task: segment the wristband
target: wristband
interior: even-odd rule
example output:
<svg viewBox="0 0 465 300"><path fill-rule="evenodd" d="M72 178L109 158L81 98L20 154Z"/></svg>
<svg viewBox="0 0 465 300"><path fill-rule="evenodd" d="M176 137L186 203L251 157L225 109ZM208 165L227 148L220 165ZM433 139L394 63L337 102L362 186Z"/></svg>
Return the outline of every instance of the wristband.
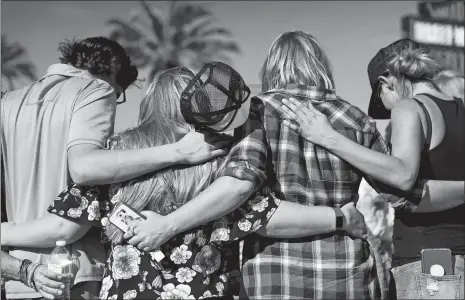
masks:
<svg viewBox="0 0 465 300"><path fill-rule="evenodd" d="M40 265L41 264L33 263L31 267L30 272L28 272L28 276L27 285L28 286L35 289L37 292L37 288L35 287L35 283L33 283L33 277L36 270Z"/></svg>
<svg viewBox="0 0 465 300"><path fill-rule="evenodd" d="M28 267L33 263L30 260L26 259L24 259L21 264L19 272L20 281L24 284L27 285L27 281L28 275L27 271Z"/></svg>
<svg viewBox="0 0 465 300"><path fill-rule="evenodd" d="M332 208L334 209L336 216L336 230L340 230L343 229L344 225L344 215L341 209L336 207Z"/></svg>

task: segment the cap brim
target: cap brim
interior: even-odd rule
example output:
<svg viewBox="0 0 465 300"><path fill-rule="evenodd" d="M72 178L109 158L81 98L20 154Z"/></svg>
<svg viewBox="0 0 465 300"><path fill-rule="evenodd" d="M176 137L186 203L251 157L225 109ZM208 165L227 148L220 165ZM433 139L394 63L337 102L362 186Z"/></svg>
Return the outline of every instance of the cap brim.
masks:
<svg viewBox="0 0 465 300"><path fill-rule="evenodd" d="M371 118L380 120L385 119L390 119L391 117L391 112L387 109L386 109L381 100L378 93L377 94L378 88L376 87L372 89L372 93L370 99L368 110L368 114Z"/></svg>
<svg viewBox="0 0 465 300"><path fill-rule="evenodd" d="M216 131L219 131L224 132L233 130L243 125L247 120L249 116L250 109L251 97L249 97L241 106L237 112L234 118L234 119L228 127L227 125L230 121L225 118L221 121L213 125L209 125L208 127ZM227 127L225 128L226 125Z"/></svg>

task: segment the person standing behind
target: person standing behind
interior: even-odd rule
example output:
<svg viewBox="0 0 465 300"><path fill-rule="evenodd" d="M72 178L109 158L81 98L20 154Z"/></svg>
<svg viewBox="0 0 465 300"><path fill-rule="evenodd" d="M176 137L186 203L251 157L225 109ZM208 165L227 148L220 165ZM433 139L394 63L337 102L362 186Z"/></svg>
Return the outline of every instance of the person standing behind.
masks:
<svg viewBox="0 0 465 300"><path fill-rule="evenodd" d="M267 180L278 198L310 206L340 207L348 203L356 201L358 189L363 175L356 168L327 151L307 141L298 133L283 124L282 100L291 96L297 98L302 107L311 103L320 111L329 117L331 123L339 133L363 147L386 154L388 149L375 125L365 113L337 96L329 60L314 36L300 31L282 33L271 46L261 72L262 84L262 93L257 96L264 104L262 115L269 152L267 159L269 172ZM366 240L351 238L339 232L298 239L277 239L265 238L254 235L245 239L244 243L242 276L244 285L243 297L253 299L373 299L381 297L374 256ZM242 155L247 156L248 151L253 151L252 145L242 151Z"/></svg>
<svg viewBox="0 0 465 300"><path fill-rule="evenodd" d="M133 150L106 151L106 140L113 132L117 100L137 78L138 71L121 45L104 37L91 37L81 40L66 41L59 46L61 64L51 65L41 79L23 88L4 94L1 103L1 134L2 152L5 165L6 195L6 208L9 221L18 224L28 222L45 216L52 199L71 182L81 185L105 184L123 181L176 164L196 164L224 154L229 141L211 139L213 144L206 142L203 134L192 132L176 143L157 147ZM59 292L44 281L34 287L35 275L47 272L44 264L57 239L66 239L72 253L78 256L80 267L76 275L71 295L73 299L95 297L99 294L106 254L100 243L100 234L98 230L89 232L80 240L85 231L79 235L74 232L78 225L71 222L63 223L61 218L50 214L47 242L51 248L43 249L17 249L9 252L12 256L22 259L21 264L15 259L2 251L2 273L13 278L22 270L36 270L29 282L29 287L19 281L7 281L6 286L7 297L12 299L25 298L37 298Z"/></svg>

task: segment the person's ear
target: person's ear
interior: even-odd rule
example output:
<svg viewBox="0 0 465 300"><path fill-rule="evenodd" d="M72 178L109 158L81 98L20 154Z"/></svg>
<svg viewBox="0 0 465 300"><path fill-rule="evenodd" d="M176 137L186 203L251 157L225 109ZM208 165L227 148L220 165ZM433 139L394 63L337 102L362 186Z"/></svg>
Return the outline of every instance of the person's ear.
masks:
<svg viewBox="0 0 465 300"><path fill-rule="evenodd" d="M393 82L386 77L384 76L379 76L378 79L380 83L381 84L385 86L390 90L392 91L394 90L394 86Z"/></svg>

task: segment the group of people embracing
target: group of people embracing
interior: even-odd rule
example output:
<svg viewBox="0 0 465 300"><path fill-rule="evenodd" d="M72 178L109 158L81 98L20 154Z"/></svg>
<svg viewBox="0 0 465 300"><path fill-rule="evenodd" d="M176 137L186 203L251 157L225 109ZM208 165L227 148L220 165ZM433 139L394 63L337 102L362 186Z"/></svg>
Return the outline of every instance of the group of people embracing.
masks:
<svg viewBox="0 0 465 300"><path fill-rule="evenodd" d="M262 92L253 96L240 74L229 65L219 62L209 62L197 73L183 66L158 72L141 100L138 126L118 133L113 132L117 104L125 101L125 90L137 79L138 71L121 45L102 36L62 42L60 62L49 67L43 78L21 89L7 92L1 100L2 157L5 165L7 222L1 224L2 272L8 299L52 299L62 294L62 276L46 269L47 258L57 240L65 240L76 264L71 299L247 299L415 299L432 290L428 286L431 277L437 281L436 297L444 298L463 297L465 207L464 188L465 118L463 98L463 76L447 69L427 53L428 49L408 39L399 40L380 50L367 67L372 92L369 113L374 118L391 116L389 141L383 139L372 118L337 95L330 60L314 36L301 31L282 33L271 45L260 73ZM378 199L395 207L393 269L387 283L380 280L374 251L367 240L369 233L363 215L356 207L359 187L363 178L377 191ZM421 272L420 253L424 248L450 248L454 256L454 274L438 278ZM129 223L126 233L108 220L117 207L124 204L142 215Z"/></svg>

